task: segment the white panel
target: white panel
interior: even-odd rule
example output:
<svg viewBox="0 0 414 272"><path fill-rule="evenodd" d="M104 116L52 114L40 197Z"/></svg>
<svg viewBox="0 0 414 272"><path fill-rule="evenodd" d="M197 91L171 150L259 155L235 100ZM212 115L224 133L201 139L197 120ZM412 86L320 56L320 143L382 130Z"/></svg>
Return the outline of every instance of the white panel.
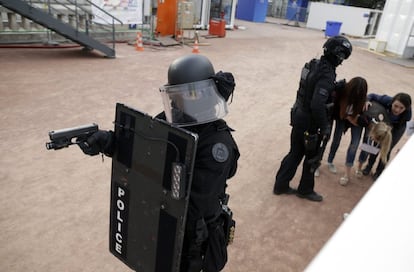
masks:
<svg viewBox="0 0 414 272"><path fill-rule="evenodd" d="M369 20L369 16L370 12L381 12L375 10L362 8L352 7L340 5L330 4L319 2L310 2L310 7L309 14L306 27L311 28L324 30L326 27L326 22L331 21L342 22L340 32L349 35L361 37L365 35L365 30Z"/></svg>
<svg viewBox="0 0 414 272"><path fill-rule="evenodd" d="M383 13L383 17L381 21L377 32L376 39L386 41L387 43L386 51L394 53L398 55L403 55L409 41L409 39L411 28L414 22L414 0L387 0L384 9Z"/></svg>
<svg viewBox="0 0 414 272"><path fill-rule="evenodd" d="M372 272L389 272L393 271L404 272L414 272L414 237L413 233L414 227L414 200L413 196L414 186L412 171L414 156L414 137L411 137L357 205L307 268L305 272Z"/></svg>
<svg viewBox="0 0 414 272"><path fill-rule="evenodd" d="M134 0L129 2L113 1L105 2L101 0L91 0L94 4L121 21L125 24L142 24L143 13L142 15L143 0ZM106 24L112 24L112 19L107 14L98 9L94 6L92 6L92 11L94 15L93 21L97 23ZM117 23L117 21L114 22Z"/></svg>
<svg viewBox="0 0 414 272"><path fill-rule="evenodd" d="M144 0L143 7L143 12L144 16L151 16L152 14L152 1L150 0ZM155 13L154 15L156 15Z"/></svg>
<svg viewBox="0 0 414 272"><path fill-rule="evenodd" d="M408 40L407 45L409 47L414 47L414 37L410 37Z"/></svg>

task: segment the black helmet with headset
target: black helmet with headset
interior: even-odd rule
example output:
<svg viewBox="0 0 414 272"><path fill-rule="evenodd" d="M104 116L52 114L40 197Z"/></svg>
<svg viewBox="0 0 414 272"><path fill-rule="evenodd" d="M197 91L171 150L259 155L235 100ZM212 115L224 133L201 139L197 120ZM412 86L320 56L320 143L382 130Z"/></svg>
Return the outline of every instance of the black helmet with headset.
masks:
<svg viewBox="0 0 414 272"><path fill-rule="evenodd" d="M348 39L346 37L342 36L333 36L335 37L330 37L325 43L323 46L324 51L324 55L333 65L337 66L341 64L343 60L348 58L351 54L352 52L352 45Z"/></svg>

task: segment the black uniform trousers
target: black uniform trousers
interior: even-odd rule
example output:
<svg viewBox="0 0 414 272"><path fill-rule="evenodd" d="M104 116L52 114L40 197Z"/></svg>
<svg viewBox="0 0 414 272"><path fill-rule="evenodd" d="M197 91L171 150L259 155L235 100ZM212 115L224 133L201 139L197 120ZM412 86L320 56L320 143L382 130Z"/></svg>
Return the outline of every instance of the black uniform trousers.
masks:
<svg viewBox="0 0 414 272"><path fill-rule="evenodd" d="M276 175L276 179L274 187L274 191L281 192L286 192L289 188L289 184L295 175L297 169L303 158L304 158L302 173L299 185L297 189L298 193L303 194L308 194L313 192L314 188L314 174L310 171L311 166L308 162L308 160L313 158L317 155L317 150L306 151L304 141L304 136L305 130L302 128L293 125L291 132L290 141L291 141L289 153L285 156L281 163L280 167Z"/></svg>

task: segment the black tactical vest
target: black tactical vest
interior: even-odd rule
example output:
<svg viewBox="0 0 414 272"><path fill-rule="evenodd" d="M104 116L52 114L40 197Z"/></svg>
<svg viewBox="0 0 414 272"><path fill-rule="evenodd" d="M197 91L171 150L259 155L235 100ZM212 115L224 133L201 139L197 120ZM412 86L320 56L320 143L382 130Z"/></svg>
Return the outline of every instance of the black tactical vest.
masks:
<svg viewBox="0 0 414 272"><path fill-rule="evenodd" d="M299 89L297 92L297 97L296 101L297 105L301 107L304 111L309 111L312 98L316 82L317 82L318 76L319 65L320 59L312 59L311 61L306 63L302 69L300 81L299 85Z"/></svg>

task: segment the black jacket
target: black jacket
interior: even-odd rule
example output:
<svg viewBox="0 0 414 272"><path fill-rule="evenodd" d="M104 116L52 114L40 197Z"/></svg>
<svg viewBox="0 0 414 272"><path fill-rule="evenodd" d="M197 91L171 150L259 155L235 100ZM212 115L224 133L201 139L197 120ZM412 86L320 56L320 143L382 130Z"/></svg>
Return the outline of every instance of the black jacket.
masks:
<svg viewBox="0 0 414 272"><path fill-rule="evenodd" d="M331 121L331 113L327 110L327 105L333 102L333 93L335 89L336 73L335 69L336 67L329 62L326 58L322 56L317 67L317 71L314 76L315 78L308 84L311 86L301 86L297 93L303 92L307 92L306 99L300 103L296 102L292 114L292 125L299 127L304 130L308 130L312 133L316 133L318 129L325 131L330 127Z"/></svg>
<svg viewBox="0 0 414 272"><path fill-rule="evenodd" d="M196 220L202 217L208 221L218 216L221 211L221 201L225 196L226 182L236 173L239 154L238 148L231 134L231 128L222 120L218 120L211 123L184 128L198 134L199 137L197 147L193 176L188 214L188 221Z"/></svg>
<svg viewBox="0 0 414 272"><path fill-rule="evenodd" d="M199 219L204 218L207 222L218 216L221 211L221 201L225 196L225 192L227 179L229 179L235 175L237 168L237 162L240 155L237 145L231 134L232 129L228 126L224 120L221 119L216 121L199 125L184 127L183 128L199 135L196 153L188 213L187 221L190 225ZM155 117L165 120L165 114L161 113Z"/></svg>

